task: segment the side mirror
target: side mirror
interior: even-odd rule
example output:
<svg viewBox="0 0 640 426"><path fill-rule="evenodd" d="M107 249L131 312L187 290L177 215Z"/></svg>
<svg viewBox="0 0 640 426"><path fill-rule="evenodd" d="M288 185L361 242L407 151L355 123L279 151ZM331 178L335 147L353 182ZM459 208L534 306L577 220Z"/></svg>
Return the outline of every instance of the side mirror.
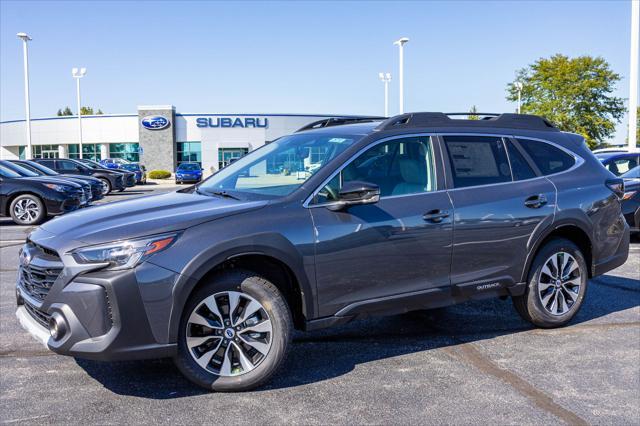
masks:
<svg viewBox="0 0 640 426"><path fill-rule="evenodd" d="M372 204L378 202L380 197L380 189L378 185L372 183L360 181L352 181L346 183L340 191L338 195L338 202L330 205L327 207L333 211L338 211L354 205Z"/></svg>

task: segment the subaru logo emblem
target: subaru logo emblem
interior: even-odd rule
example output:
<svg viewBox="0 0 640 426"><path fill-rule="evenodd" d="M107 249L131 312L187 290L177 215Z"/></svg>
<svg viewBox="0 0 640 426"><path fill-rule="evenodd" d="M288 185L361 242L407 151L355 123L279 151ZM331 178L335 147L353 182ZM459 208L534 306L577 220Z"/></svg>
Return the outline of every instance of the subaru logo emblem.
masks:
<svg viewBox="0 0 640 426"><path fill-rule="evenodd" d="M235 334L233 329L229 328L225 330L225 336L229 339L233 338Z"/></svg>
<svg viewBox="0 0 640 426"><path fill-rule="evenodd" d="M160 130L165 128L169 126L170 122L166 117L160 116L147 116L141 119L141 125L147 129L152 130Z"/></svg>

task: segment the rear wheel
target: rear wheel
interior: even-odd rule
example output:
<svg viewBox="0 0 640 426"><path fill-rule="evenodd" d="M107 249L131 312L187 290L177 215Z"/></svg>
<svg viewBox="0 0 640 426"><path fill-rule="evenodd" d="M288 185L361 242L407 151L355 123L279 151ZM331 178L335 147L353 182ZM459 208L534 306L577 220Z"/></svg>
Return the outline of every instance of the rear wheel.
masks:
<svg viewBox="0 0 640 426"><path fill-rule="evenodd" d="M575 244L568 240L558 238L548 242L540 249L534 260L530 271L527 289L524 295L513 298L514 306L522 318L539 327L548 328L563 326L573 318L580 308L586 294L588 275L588 270L586 262L581 251Z"/></svg>
<svg viewBox="0 0 640 426"><path fill-rule="evenodd" d="M292 331L291 314L285 300L275 285L249 271L236 270L217 275L193 294L185 308L179 329L178 354L175 361L179 369L189 380L207 389L219 391L239 391L252 389L266 382L277 370L285 359Z"/></svg>
<svg viewBox="0 0 640 426"><path fill-rule="evenodd" d="M10 211L11 216L14 222L19 225L36 225L42 222L46 216L46 209L41 199L35 195L29 194L24 194L17 197L11 202Z"/></svg>

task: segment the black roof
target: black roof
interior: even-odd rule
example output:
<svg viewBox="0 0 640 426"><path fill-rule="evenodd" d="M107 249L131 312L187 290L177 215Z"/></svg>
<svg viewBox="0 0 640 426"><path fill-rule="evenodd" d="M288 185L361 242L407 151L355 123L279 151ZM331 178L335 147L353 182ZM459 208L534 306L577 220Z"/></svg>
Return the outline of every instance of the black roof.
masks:
<svg viewBox="0 0 640 426"><path fill-rule="evenodd" d="M478 114L473 114L484 118L478 120L460 119L453 119L449 116L466 115L470 115L470 113L453 113L449 114L438 112L418 112L398 115L385 120L376 127L376 130L382 131L383 130L417 128L432 127L458 127L481 128L507 128L558 132L559 130L550 122L546 119L542 117L534 115L506 113L500 114L490 114L486 113Z"/></svg>

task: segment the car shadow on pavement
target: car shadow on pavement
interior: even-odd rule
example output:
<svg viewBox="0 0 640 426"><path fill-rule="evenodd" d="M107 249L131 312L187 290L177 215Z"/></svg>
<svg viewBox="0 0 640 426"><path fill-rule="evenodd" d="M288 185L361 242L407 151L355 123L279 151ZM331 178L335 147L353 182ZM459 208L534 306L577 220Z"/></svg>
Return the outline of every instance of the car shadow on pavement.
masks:
<svg viewBox="0 0 640 426"><path fill-rule="evenodd" d="M442 309L414 312L396 316L368 318L340 326L306 333L296 332L285 365L269 383L254 392L293 387L329 380L351 372L357 365L414 353L421 352L533 330L530 324L520 319L509 300L492 299L483 301L474 301ZM168 399L186 397L207 393L185 379L170 360L157 360L107 363L76 359L77 364L92 377L114 393L152 399ZM586 302L568 327L599 318L617 312L640 306L640 280L611 276L603 276L590 281Z"/></svg>

